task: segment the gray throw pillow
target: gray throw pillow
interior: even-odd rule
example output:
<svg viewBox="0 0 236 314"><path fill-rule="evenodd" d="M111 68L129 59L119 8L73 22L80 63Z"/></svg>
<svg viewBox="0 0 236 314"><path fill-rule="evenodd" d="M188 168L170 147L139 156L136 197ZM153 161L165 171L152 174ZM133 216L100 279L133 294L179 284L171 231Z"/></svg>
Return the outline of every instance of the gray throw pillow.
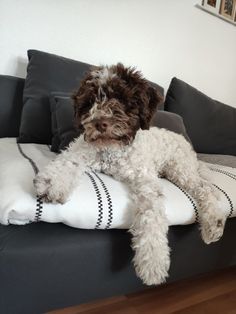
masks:
<svg viewBox="0 0 236 314"><path fill-rule="evenodd" d="M164 106L165 106L165 110L179 114L182 117L188 134L196 151L200 153L217 154L232 155L236 155L236 108L224 104L212 99L186 83L176 78L173 78L169 87Z"/></svg>
<svg viewBox="0 0 236 314"><path fill-rule="evenodd" d="M47 53L35 50L29 50L28 55L29 61L27 69L27 75L23 95L23 108L20 127L19 142L32 142L37 143L50 144L52 135L51 130L51 120L49 98L52 91L60 91L71 93L77 88L86 71L88 71L91 65L52 54Z"/></svg>
<svg viewBox="0 0 236 314"><path fill-rule="evenodd" d="M152 126L156 126L160 128L164 128L176 133L179 134L183 135L187 141L189 141L191 144L191 141L186 131L185 125L184 125L182 117L177 114L169 112L163 111L157 111L157 112L153 118L151 124Z"/></svg>
<svg viewBox="0 0 236 314"><path fill-rule="evenodd" d="M70 94L62 93L52 93L50 99L51 116L52 122L51 120L52 126L52 137L51 150L57 153L66 148L73 139L79 136L79 132L76 129L74 125L74 118L73 101Z"/></svg>

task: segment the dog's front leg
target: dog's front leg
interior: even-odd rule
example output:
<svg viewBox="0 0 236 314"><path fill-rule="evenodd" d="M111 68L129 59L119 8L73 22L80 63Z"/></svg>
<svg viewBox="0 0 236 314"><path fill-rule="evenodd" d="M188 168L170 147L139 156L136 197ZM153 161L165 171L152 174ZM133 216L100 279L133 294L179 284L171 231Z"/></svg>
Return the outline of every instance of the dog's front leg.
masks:
<svg viewBox="0 0 236 314"><path fill-rule="evenodd" d="M66 150L61 153L60 155L41 171L37 174L34 180L34 185L36 189L37 195L42 198L42 200L46 202L59 203L63 204L67 201L70 194L73 188L79 181L87 166L91 166L91 161L95 159L92 149L89 153L81 147L77 147L76 142L75 142Z"/></svg>
<svg viewBox="0 0 236 314"><path fill-rule="evenodd" d="M139 180L135 180L130 185L132 199L134 200L136 212L132 226L130 229L131 234L133 235L132 244L135 254L133 261L137 275L141 278L144 283L148 285L155 285L164 282L168 274L170 263L170 250L168 244L168 221L165 214L165 210L163 202L163 198L162 189L157 178L153 178L149 176L148 178L139 178Z"/></svg>

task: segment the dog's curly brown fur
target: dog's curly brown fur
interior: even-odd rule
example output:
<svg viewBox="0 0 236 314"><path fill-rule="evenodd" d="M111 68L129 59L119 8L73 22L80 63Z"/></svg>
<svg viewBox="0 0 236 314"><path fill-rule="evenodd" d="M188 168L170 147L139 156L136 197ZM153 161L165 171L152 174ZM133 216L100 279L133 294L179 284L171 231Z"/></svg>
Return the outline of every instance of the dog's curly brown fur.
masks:
<svg viewBox="0 0 236 314"><path fill-rule="evenodd" d="M79 88L73 96L74 101L75 119L76 127L83 133L86 125L93 119L88 120L89 116L93 114L89 111L97 102L97 109L103 112L105 121L103 125L107 126L112 124L113 128L106 128L106 134L103 134L103 141L105 137L110 139L120 141L127 145L134 138L136 133L139 128L144 129L149 129L151 119L157 108L157 106L162 100L162 98L154 87L152 87L148 81L142 77L141 73L134 68L126 67L123 64L119 63L109 67L97 67L90 70L82 81ZM103 131L102 127L98 127L99 131ZM91 134L91 139L94 139L94 135ZM100 122L101 124L101 116L99 116ZM86 130L87 135L90 132Z"/></svg>

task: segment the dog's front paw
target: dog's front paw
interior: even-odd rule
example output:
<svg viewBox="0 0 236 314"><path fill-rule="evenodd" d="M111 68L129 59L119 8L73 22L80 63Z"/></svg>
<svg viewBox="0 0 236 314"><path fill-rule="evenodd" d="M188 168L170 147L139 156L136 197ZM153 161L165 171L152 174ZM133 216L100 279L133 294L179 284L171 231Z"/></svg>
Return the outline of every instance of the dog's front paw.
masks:
<svg viewBox="0 0 236 314"><path fill-rule="evenodd" d="M220 211L214 211L214 213L203 215L202 219L201 220L201 234L203 241L207 244L218 241L222 236L223 235L225 223L227 218L225 214Z"/></svg>
<svg viewBox="0 0 236 314"><path fill-rule="evenodd" d="M133 260L137 276L142 280L144 284L149 285L158 285L165 282L168 276L168 272L170 265L169 249L163 247L162 250L154 252L155 248L150 250L151 246L146 250L145 247L141 248L135 252L135 256Z"/></svg>
<svg viewBox="0 0 236 314"><path fill-rule="evenodd" d="M156 211L148 210L143 213L139 212L134 219L134 223L130 230L133 236L132 241L132 248L134 249L135 253L133 261L136 273L139 278L147 285L157 285L165 282L168 276L168 272L170 265L170 250L168 244L167 235L168 227L167 223L165 219L157 220L158 217Z"/></svg>
<svg viewBox="0 0 236 314"><path fill-rule="evenodd" d="M63 181L59 183L60 179L56 180L48 175L43 173L38 173L33 181L37 194L43 201L49 203L49 202L54 203L60 203L62 204L66 202L68 195L68 193L66 193L65 188L63 191Z"/></svg>

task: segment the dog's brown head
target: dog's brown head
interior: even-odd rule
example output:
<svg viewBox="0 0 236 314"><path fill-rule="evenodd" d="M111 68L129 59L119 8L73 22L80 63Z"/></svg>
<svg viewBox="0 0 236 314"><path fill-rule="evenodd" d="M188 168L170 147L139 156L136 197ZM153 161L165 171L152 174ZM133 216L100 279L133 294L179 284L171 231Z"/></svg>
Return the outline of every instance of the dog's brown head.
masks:
<svg viewBox="0 0 236 314"><path fill-rule="evenodd" d="M151 85L142 77L141 73L132 68L126 68L120 63L110 67L106 66L92 69L83 80L77 92L73 95L75 114L75 122L77 127L84 135L86 141L101 146L105 146L113 144L121 144L126 145L132 142L138 129L149 129L151 119L156 110L158 104L163 99Z"/></svg>

